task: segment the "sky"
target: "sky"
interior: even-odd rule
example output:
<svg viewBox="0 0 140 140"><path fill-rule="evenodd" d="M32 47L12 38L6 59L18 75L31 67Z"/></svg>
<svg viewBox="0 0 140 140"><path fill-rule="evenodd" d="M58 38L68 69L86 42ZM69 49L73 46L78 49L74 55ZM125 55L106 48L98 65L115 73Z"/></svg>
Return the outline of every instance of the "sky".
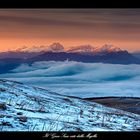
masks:
<svg viewBox="0 0 140 140"><path fill-rule="evenodd" d="M0 12L0 51L4 51L18 48L24 46L32 46L49 45L55 42L58 42L62 44L67 48L72 46L88 44L95 46L102 46L105 44L111 44L120 48L127 50L131 52L136 51L140 51L140 9L1 9Z"/></svg>

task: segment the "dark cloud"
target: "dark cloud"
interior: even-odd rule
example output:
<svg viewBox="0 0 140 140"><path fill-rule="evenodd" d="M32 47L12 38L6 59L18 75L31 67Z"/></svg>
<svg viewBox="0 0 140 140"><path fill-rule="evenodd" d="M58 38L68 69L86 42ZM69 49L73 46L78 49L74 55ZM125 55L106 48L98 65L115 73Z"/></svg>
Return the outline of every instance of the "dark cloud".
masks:
<svg viewBox="0 0 140 140"><path fill-rule="evenodd" d="M107 25L112 25L116 26L118 23L118 27L122 26L124 28L128 26L137 28L138 27L140 26L140 17L139 19L140 14L140 10L133 10L135 9L127 10L122 10L116 9L118 10L106 9L86 9L82 10L82 9L79 10L75 9L71 10L61 9L60 10L56 9L52 10L51 9L49 10L18 10L20 11L16 10L1 12L0 10L0 21L11 22L15 22L30 25L50 25L61 26L59 25L66 26L93 26L99 24L102 26L102 24Z"/></svg>
<svg viewBox="0 0 140 140"><path fill-rule="evenodd" d="M0 37L3 38L39 38L50 38L55 39L53 38L68 39L86 39L88 40L93 38L96 39L118 40L125 41L130 41L135 42L133 41L139 42L140 30L140 9L21 9L9 10L0 10Z"/></svg>

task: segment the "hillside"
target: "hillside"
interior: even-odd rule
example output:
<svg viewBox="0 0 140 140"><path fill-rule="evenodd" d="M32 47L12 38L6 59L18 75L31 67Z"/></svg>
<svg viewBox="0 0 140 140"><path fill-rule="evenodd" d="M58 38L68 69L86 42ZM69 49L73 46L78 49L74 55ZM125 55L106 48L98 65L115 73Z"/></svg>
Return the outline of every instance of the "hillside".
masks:
<svg viewBox="0 0 140 140"><path fill-rule="evenodd" d="M85 101L79 98L74 98L65 96L46 90L39 88L24 85L24 84L12 81L0 79L0 131L138 131L140 128L140 116L135 114L116 109L106 107L99 104L93 102Z"/></svg>
<svg viewBox="0 0 140 140"><path fill-rule="evenodd" d="M102 97L100 98L89 98L85 99L87 100L99 103L109 107L111 107L123 110L137 114L139 114L140 116L140 98L130 97Z"/></svg>

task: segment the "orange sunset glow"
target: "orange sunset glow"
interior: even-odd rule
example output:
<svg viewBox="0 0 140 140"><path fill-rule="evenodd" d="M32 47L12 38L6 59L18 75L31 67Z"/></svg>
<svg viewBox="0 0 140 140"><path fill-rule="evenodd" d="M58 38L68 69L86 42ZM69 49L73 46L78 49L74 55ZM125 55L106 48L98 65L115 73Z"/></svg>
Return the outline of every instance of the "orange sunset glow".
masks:
<svg viewBox="0 0 140 140"><path fill-rule="evenodd" d="M111 44L116 46L122 49L127 50L131 52L136 51L140 51L140 38L139 40L140 34L140 9L41 9L36 9L32 10L28 9L18 10L19 9L12 10L8 9L6 10L0 10L0 52L4 51L11 50L24 46L31 46L48 45L54 42L59 42L64 45L66 49L69 47L79 45L89 44L93 46L101 46L105 44Z"/></svg>

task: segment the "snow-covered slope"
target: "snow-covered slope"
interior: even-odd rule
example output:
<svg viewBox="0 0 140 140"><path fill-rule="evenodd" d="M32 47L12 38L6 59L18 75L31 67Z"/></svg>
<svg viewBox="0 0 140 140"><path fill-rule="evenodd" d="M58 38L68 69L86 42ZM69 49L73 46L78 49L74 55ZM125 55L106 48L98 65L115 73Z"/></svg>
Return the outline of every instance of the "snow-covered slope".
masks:
<svg viewBox="0 0 140 140"><path fill-rule="evenodd" d="M115 46L106 44L105 45L98 47L94 47L90 45L84 45L72 47L68 50L67 51L67 52L80 53L87 53L95 55L94 54L96 55L97 54L104 54L113 52L117 52L124 51L119 48Z"/></svg>
<svg viewBox="0 0 140 140"><path fill-rule="evenodd" d="M58 43L54 43L48 46L43 45L39 46L33 46L31 47L25 46L15 49L14 52L49 52L47 51L51 52L49 51L54 52L63 52L64 50L63 44L62 46L61 44L57 42Z"/></svg>
<svg viewBox="0 0 140 140"><path fill-rule="evenodd" d="M124 50L121 50L121 49L117 47L112 45L106 44L102 46L95 47L90 45L84 45L76 46L68 47L68 48L63 46L63 45L58 42L55 43L50 44L52 45L33 46L31 47L25 46L21 47L14 50L12 51L17 52L51 52L49 51L54 52L62 52L77 53L84 53L88 54L87 53L95 55L93 54L101 54L113 52L119 52Z"/></svg>
<svg viewBox="0 0 140 140"><path fill-rule="evenodd" d="M130 113L119 110L108 108L96 103L92 102L85 101L79 98L74 98L65 96L46 90L34 87L30 87L25 85L21 83L0 79L0 130L3 131L132 131L139 130L140 126L140 116Z"/></svg>
<svg viewBox="0 0 140 140"><path fill-rule="evenodd" d="M95 53L104 53L109 52L107 53L111 52L115 52L124 51L119 48L115 46L106 44L104 45L101 47L96 47L94 50Z"/></svg>
<svg viewBox="0 0 140 140"><path fill-rule="evenodd" d="M83 45L79 46L71 47L71 48L66 51L68 52L81 53L93 53L95 48L93 46L89 45Z"/></svg>

